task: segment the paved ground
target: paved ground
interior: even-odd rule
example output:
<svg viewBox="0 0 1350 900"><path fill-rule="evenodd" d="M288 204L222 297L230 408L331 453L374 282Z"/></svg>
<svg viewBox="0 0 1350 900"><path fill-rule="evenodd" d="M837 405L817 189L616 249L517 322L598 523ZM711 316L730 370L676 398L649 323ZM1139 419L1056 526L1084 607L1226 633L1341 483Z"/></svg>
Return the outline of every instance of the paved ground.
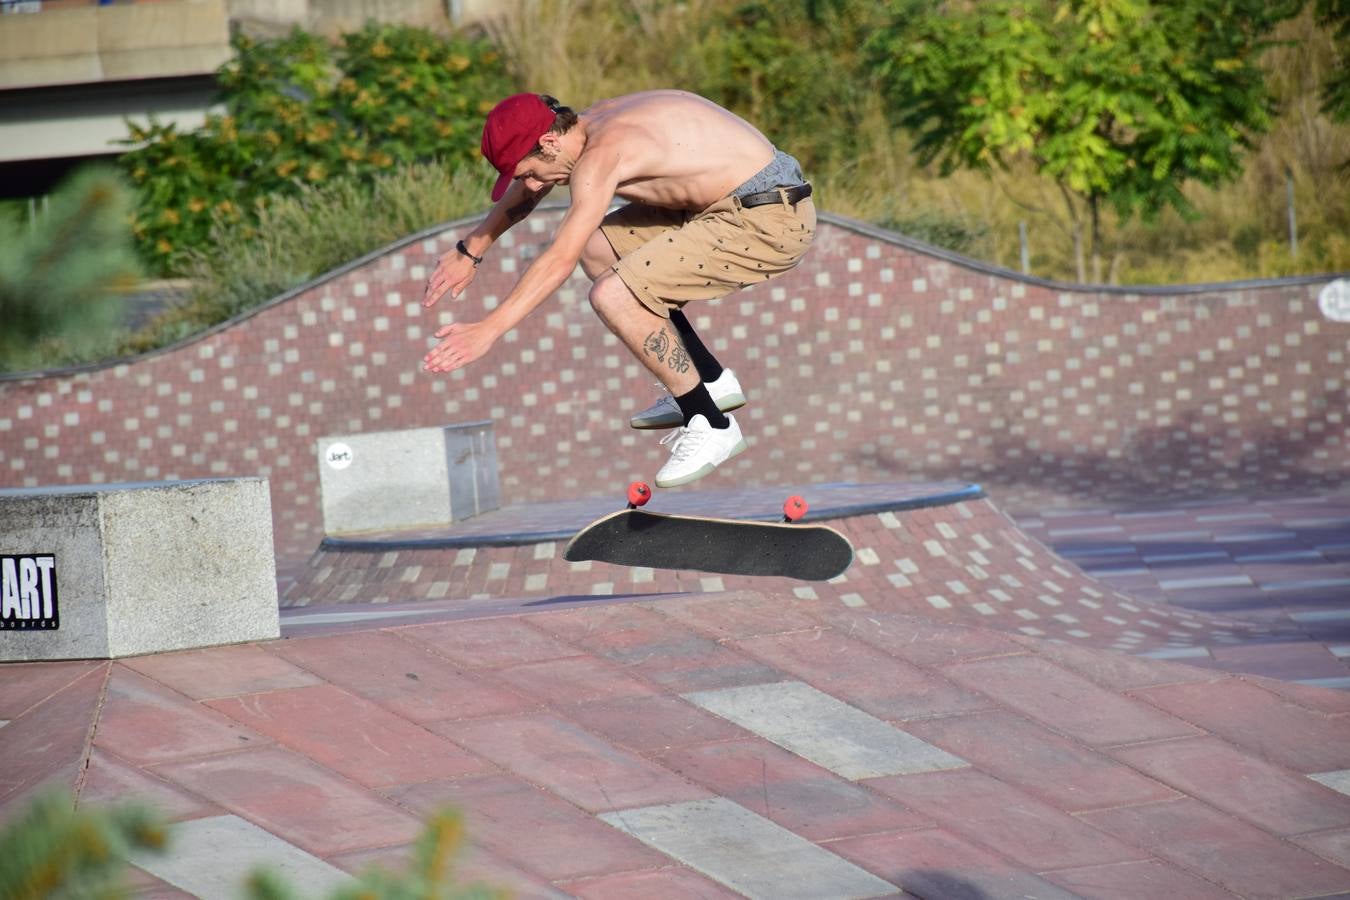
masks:
<svg viewBox="0 0 1350 900"><path fill-rule="evenodd" d="M1025 518L1022 531L984 500L860 517L850 528L860 560L840 583L755 590L693 577L664 592L655 572L642 590L592 566L555 583L535 544L470 555L462 582L423 553L450 553L449 572L463 550L372 550L364 582L386 602L309 603L283 610L283 641L121 660L0 667L0 815L38 783L54 779L72 785L86 805L142 795L180 821L176 854L144 862L136 883L142 897L234 897L240 872L266 858L315 891L373 863L400 865L426 816L446 803L465 811L472 842L462 874L514 889L518 897L675 898L1321 897L1350 895L1350 692L1215 669L1239 664L1302 676L1331 670L1293 667L1289 647L1344 665L1334 615L1344 603L1344 504L1326 498L1267 505L1221 510L1082 512ZM1214 611L1204 580L1248 578L1241 609ZM1157 603L1128 596L1074 570L1069 558L1122 588L1149 572ZM442 599L386 596L390 585L446 584ZM544 572L543 591L492 592L505 584L523 587ZM1057 559L1027 536L1037 535L1067 555Z"/></svg>
<svg viewBox="0 0 1350 900"><path fill-rule="evenodd" d="M1088 509L1019 517L1017 524L1093 577L1137 599L1287 627L1296 635L1223 648L1179 648L1154 654L1198 665L1257 673L1317 686L1350 689L1350 494L1275 499L1239 499L1126 510Z"/></svg>

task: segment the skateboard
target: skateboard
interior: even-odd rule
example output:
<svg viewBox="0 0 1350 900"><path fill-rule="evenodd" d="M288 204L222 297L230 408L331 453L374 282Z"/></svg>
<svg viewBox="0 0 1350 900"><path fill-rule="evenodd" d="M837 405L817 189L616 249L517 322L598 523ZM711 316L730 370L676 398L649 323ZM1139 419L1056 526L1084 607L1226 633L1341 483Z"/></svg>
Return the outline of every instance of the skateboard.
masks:
<svg viewBox="0 0 1350 900"><path fill-rule="evenodd" d="M803 498L794 495L785 503L783 523L656 513L638 509L652 497L650 487L638 481L629 487L627 508L600 518L577 533L567 545L562 556L569 561L595 560L620 565L672 569L691 569L731 575L780 576L813 581L829 580L845 571L853 561L853 547L845 537L833 528L817 524L796 524L809 510Z"/></svg>

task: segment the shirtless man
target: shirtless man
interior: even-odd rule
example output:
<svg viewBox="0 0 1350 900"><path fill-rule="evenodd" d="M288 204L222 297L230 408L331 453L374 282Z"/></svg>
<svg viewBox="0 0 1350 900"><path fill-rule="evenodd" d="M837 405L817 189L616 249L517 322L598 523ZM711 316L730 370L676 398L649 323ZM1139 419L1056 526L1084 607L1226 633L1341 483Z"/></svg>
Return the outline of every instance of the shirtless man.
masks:
<svg viewBox="0 0 1350 900"><path fill-rule="evenodd" d="M699 479L746 447L740 428L728 411L744 405L745 398L734 374L716 362L681 311L686 301L714 299L785 272L797 264L812 240L817 219L797 160L777 150L758 130L732 113L699 96L679 91L648 91L602 101L578 114L545 95L517 94L501 102L488 114L480 149L501 175L491 195L496 203L483 222L440 259L427 284L423 304L430 308L447 292L455 299L466 289L492 243L531 212L555 184L570 185L571 203L551 245L534 260L502 303L480 322L455 322L435 332L441 343L424 356L424 370L447 373L474 362L564 283L579 263L593 282L588 299L604 323L670 392L630 421L634 428L678 428L661 442L672 442L671 455L656 477L657 487L671 487ZM606 216L615 195L631 202Z"/></svg>

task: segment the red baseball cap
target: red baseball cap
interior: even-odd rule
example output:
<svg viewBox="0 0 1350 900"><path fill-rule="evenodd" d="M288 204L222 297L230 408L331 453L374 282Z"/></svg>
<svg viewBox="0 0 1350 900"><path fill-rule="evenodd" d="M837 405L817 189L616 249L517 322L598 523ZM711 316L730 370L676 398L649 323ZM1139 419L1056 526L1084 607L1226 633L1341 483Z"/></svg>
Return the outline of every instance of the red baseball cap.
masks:
<svg viewBox="0 0 1350 900"><path fill-rule="evenodd" d="M480 148L483 156L501 173L490 195L494 202L500 199L513 179L516 167L537 145L540 137L552 127L556 115L536 93L520 93L509 97L498 103L488 114L483 131Z"/></svg>

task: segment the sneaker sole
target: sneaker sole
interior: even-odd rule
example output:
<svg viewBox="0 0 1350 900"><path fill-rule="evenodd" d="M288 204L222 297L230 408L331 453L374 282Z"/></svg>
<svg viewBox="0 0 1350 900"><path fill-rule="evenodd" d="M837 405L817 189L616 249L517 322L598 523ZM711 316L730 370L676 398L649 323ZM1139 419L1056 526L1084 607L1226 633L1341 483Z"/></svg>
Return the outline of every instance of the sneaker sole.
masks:
<svg viewBox="0 0 1350 900"><path fill-rule="evenodd" d="M636 417L630 418L630 427L639 430L656 430L677 427L684 424L682 419L677 414L667 417L642 420ZM738 409L746 405L747 399L743 393L734 393L726 395L718 400L718 407L721 412L730 412Z"/></svg>
<svg viewBox="0 0 1350 900"><path fill-rule="evenodd" d="M746 450L748 446L743 437L740 442L734 447L722 463L716 464L706 464L695 472L670 480L655 479L655 487L664 488L675 487L687 484L702 478L714 471L717 467Z"/></svg>

